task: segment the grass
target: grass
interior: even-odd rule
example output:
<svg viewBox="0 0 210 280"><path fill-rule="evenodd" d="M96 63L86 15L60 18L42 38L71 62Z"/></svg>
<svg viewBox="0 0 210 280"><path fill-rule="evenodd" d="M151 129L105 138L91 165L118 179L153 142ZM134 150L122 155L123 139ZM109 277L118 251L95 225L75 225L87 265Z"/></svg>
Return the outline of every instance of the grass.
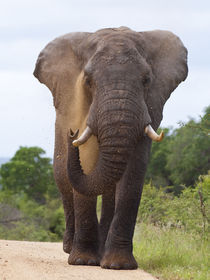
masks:
<svg viewBox="0 0 210 280"><path fill-rule="evenodd" d="M208 240L194 234L188 233L180 229L175 229L161 228L148 224L141 223L136 225L136 229L134 239L134 253L140 268L150 273L159 279L170 280L205 280L210 279L209 266L210 268L209 255L210 250Z"/></svg>

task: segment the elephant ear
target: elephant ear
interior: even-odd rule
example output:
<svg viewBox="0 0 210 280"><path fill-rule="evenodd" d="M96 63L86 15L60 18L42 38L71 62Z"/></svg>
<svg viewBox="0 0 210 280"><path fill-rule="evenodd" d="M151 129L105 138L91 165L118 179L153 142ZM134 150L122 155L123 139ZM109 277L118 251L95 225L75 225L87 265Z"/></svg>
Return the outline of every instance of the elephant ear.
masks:
<svg viewBox="0 0 210 280"><path fill-rule="evenodd" d="M80 47L91 33L75 32L77 33L71 33L57 38L48 44L40 53L36 63L35 69L33 74L40 82L44 84L49 88L52 93L55 107L59 108L62 98L61 96L64 94L71 94L71 89L73 88L77 78L81 70L82 63L82 59L79 54Z"/></svg>
<svg viewBox="0 0 210 280"><path fill-rule="evenodd" d="M147 99L147 103L149 111L152 121L152 125L155 130L158 128L162 119L162 113L164 105L170 95L179 84L186 79L188 71L187 64L187 51L179 38L172 33L168 31L158 31L144 32L140 33L144 39L147 56L146 59L152 70L153 76L151 87L148 93Z"/></svg>

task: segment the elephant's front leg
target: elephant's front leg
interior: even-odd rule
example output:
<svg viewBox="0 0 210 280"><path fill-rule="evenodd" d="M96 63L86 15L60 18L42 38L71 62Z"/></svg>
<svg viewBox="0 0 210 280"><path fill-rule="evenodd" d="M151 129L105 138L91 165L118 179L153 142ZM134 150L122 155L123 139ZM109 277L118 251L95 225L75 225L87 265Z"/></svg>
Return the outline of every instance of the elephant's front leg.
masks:
<svg viewBox="0 0 210 280"><path fill-rule="evenodd" d="M129 161L125 172L123 176L117 185L116 192L116 206L113 220L111 224L105 245L105 251L102 259L100 264L102 268L123 269L136 269L138 265L134 257L132 252L133 248L132 242L138 208L141 196L143 186L144 176L146 169L150 147L150 143L145 140L145 143L138 146Z"/></svg>
<svg viewBox="0 0 210 280"><path fill-rule="evenodd" d="M97 197L90 197L84 196L74 191L74 203L75 225L75 233L73 242L73 246L69 256L68 263L75 265L99 265L98 246L98 222L96 212L96 205Z"/></svg>
<svg viewBox="0 0 210 280"><path fill-rule="evenodd" d="M104 252L104 248L107 237L108 232L114 215L115 205L115 188L112 188L110 191L105 194L102 195L102 206L100 222L99 227L99 243L100 241L99 252L100 256L102 256Z"/></svg>

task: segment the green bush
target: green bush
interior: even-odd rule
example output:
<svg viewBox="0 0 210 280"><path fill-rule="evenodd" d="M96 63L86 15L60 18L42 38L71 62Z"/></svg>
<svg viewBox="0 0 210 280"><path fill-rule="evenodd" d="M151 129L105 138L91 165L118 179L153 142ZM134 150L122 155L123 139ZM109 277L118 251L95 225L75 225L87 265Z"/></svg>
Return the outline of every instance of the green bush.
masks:
<svg viewBox="0 0 210 280"><path fill-rule="evenodd" d="M184 188L182 192L179 197L176 196L171 193L166 193L165 189L161 188L158 189L150 184L145 185L144 188L138 217L138 221L143 221L154 225L158 225L164 227L170 227L181 228L187 231L191 232L195 232L201 234L208 234L209 219L210 205L210 174L205 176L201 176L198 182L194 188Z"/></svg>
<svg viewBox="0 0 210 280"><path fill-rule="evenodd" d="M20 147L11 160L0 167L0 182L1 186L0 193L0 238L9 239L43 241L61 241L64 230L64 215L58 191L54 181L51 159L43 156L46 153L40 147Z"/></svg>
<svg viewBox="0 0 210 280"><path fill-rule="evenodd" d="M39 204L33 200L29 199L29 198L26 194L22 194L18 196L17 194L11 194L8 197L8 193L4 191L0 191L0 234L0 239L8 239L38 241L58 241L62 240L64 229L64 217L63 208L60 199L46 198L46 204ZM17 218L18 219L14 220L14 213L16 213ZM9 208L10 212L6 211L5 212L5 208ZM4 206L4 211L1 211L1 208Z"/></svg>

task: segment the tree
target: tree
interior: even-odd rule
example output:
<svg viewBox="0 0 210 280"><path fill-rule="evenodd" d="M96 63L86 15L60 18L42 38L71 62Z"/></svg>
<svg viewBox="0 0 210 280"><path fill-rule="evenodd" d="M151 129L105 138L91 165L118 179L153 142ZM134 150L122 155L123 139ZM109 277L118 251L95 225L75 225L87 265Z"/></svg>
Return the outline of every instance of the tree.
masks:
<svg viewBox="0 0 210 280"><path fill-rule="evenodd" d="M169 151L167 158L167 163L166 167L170 172L170 178L174 185L179 185L183 184L187 186L191 186L194 185L200 174L207 174L210 169L210 139L209 135L210 129L210 106L206 108L204 117L198 122L191 119L188 123L175 131L175 135L170 143Z"/></svg>
<svg viewBox="0 0 210 280"><path fill-rule="evenodd" d="M53 197L58 197L58 192L54 181L52 164L51 163L51 159L43 156L46 152L44 150L38 147L20 147L20 148L9 162L2 165L0 169L0 183L4 192L4 189L13 193L17 193L21 194L21 192L25 193L28 197L33 199L39 203L44 203L46 199L46 195L49 194Z"/></svg>
<svg viewBox="0 0 210 280"><path fill-rule="evenodd" d="M152 181L153 185L157 187L161 186L163 187L172 186L174 187L167 188L178 194L181 190L183 185L190 186L194 185L200 174L207 174L210 169L210 160L209 156L210 152L210 106L206 108L204 116L198 121L191 119L187 124L183 124L180 128L173 130L168 128L164 128L165 137L162 143L153 143L152 146L151 157L146 176L146 182Z"/></svg>

